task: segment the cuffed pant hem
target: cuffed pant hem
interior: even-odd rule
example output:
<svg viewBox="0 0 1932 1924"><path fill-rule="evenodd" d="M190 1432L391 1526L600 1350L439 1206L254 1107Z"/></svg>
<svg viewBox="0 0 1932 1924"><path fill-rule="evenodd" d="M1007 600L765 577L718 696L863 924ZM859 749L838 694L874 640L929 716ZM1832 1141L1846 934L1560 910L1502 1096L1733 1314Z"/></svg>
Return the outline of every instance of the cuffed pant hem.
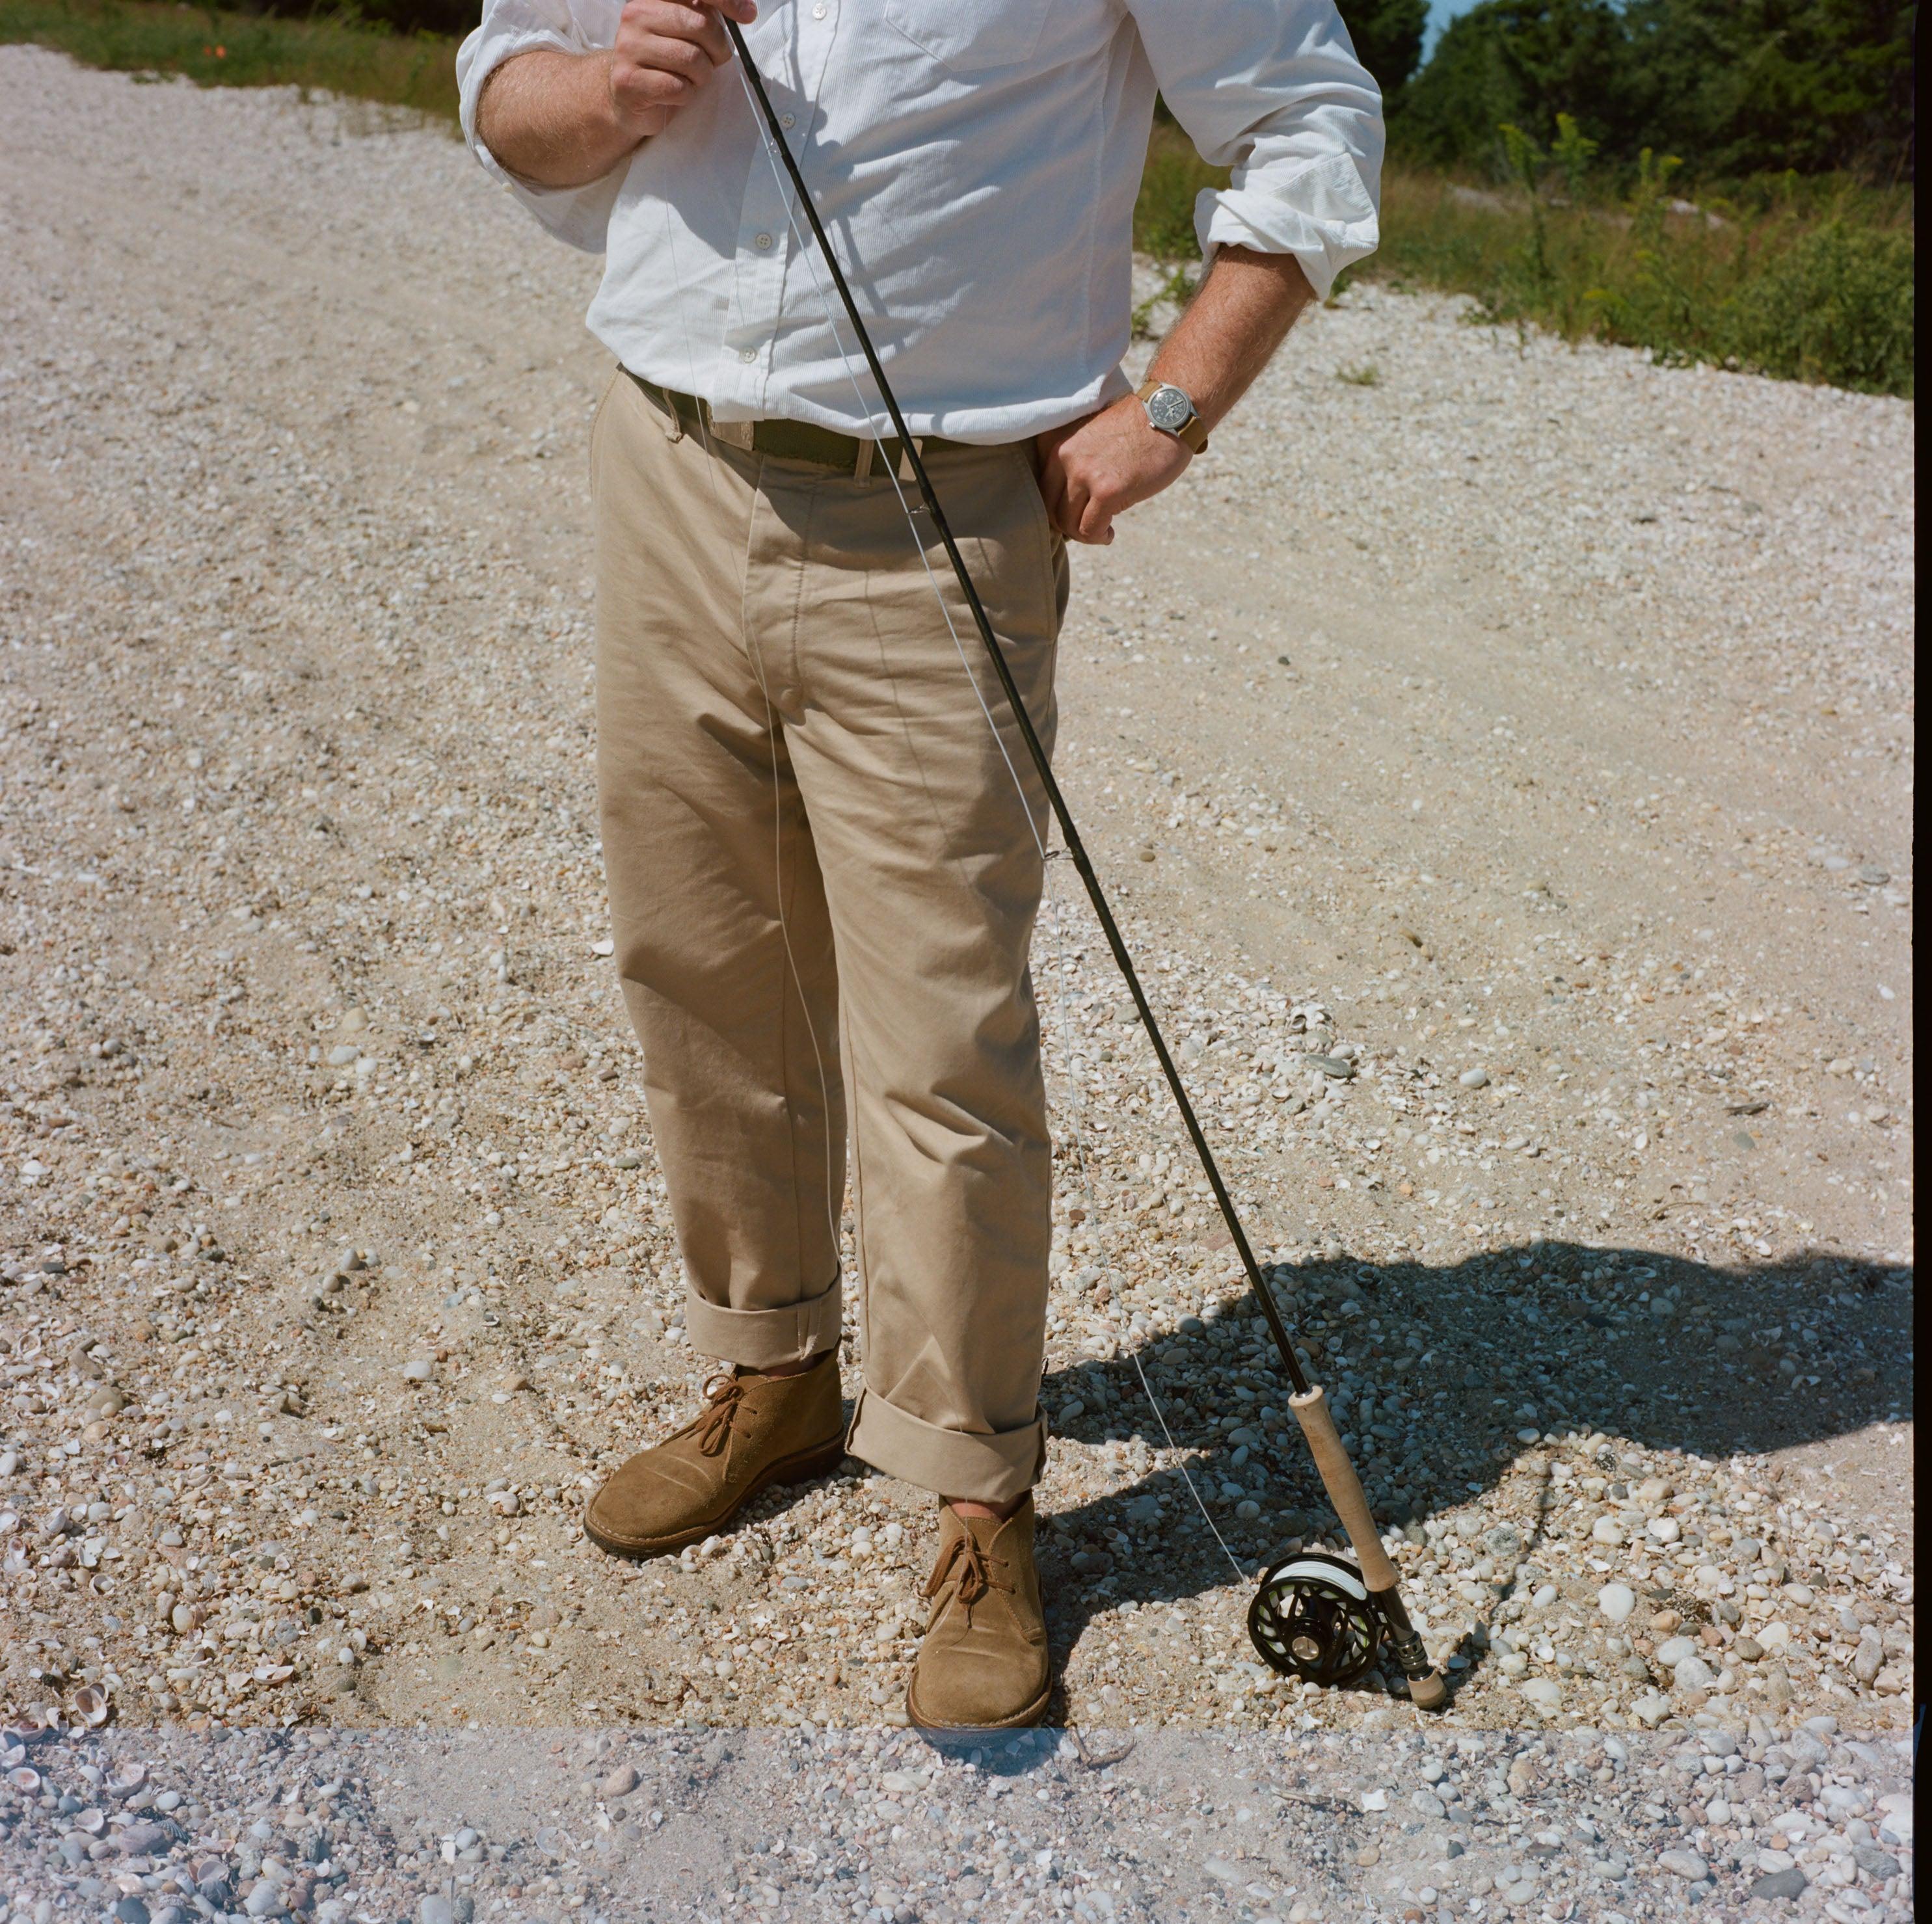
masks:
<svg viewBox="0 0 1932 1924"><path fill-rule="evenodd" d="M886 1473L943 1497L992 1503L1006 1503L1026 1493L1037 1482L1044 1464L1047 1429L1042 1416L1018 1429L997 1434L978 1434L936 1427L899 1410L870 1389L862 1386L847 1441L848 1452Z"/></svg>
<svg viewBox="0 0 1932 1924"><path fill-rule="evenodd" d="M712 1304L687 1290L685 1323L692 1347L700 1354L757 1370L804 1361L837 1347L841 1338L842 1290L836 1276L829 1287L815 1297L777 1308L736 1309Z"/></svg>

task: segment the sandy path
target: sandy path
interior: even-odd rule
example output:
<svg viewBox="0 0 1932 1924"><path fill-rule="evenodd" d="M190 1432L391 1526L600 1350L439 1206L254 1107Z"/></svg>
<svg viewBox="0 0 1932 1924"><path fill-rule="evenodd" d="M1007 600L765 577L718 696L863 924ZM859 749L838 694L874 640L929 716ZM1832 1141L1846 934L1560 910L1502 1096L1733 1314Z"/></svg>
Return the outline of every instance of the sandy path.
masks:
<svg viewBox="0 0 1932 1924"><path fill-rule="evenodd" d="M10 1255L0 1326L16 1383L1 1491L28 1518L67 1509L73 1536L20 1540L12 1608L34 1629L8 1659L16 1706L110 1671L128 1713L370 1722L890 1716L926 1549L925 1512L878 1479L844 1479L743 1536L716 1561L614 1572L578 1542L573 1522L598 1468L685 1404L695 1378L604 928L590 785L584 430L606 370L579 319L592 265L563 253L488 189L460 148L280 95L196 93L86 73L36 51L0 49L0 1222ZM1877 1724L1905 1701L1910 1651L1911 409L1806 388L1647 365L1628 353L1571 352L1462 325L1451 304L1364 290L1316 317L1186 483L1076 565L1063 769L1330 1380L1352 1393L1381 1497L1471 1722L1567 1725L1832 1708ZM1183 1461L1246 1557L1323 1522L1120 998L1068 898L1068 953L1042 955L1064 1022L1052 1066L1086 1088L1088 1190L1069 1166L1048 1403L1062 1439L1046 1504L1070 1715L1294 1726L1388 1719L1386 1698L1301 1698L1240 1666L1245 1590L1188 1535ZM1558 1708L1487 1660L1546 1579L1576 1612ZM1672 1696L1664 1615L1704 1617L1717 1679ZM1128 1347L1173 1398L1182 1452L1145 1423ZM1623 1641L1592 1599L1626 1576L1654 1599ZM735 1659L698 1668L694 1623L742 1626ZM1675 1548L1646 1522L1702 1506Z"/></svg>

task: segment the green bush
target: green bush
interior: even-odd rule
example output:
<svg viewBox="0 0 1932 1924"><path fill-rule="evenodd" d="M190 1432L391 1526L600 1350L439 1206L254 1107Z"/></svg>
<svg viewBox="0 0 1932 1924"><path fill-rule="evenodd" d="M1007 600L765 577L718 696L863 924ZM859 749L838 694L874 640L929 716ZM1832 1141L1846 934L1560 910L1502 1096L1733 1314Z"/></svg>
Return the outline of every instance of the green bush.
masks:
<svg viewBox="0 0 1932 1924"><path fill-rule="evenodd" d="M1913 391L1915 295L1914 244L1908 234L1857 228L1834 219L1808 235L1742 286L1731 302L1727 321L1731 355L1739 364L1776 376L1876 392L1910 395Z"/></svg>

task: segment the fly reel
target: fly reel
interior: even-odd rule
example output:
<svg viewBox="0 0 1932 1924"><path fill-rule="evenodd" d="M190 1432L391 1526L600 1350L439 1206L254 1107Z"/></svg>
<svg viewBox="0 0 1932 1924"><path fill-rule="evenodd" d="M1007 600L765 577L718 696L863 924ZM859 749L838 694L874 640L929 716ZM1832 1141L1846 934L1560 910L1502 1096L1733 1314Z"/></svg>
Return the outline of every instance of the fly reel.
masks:
<svg viewBox="0 0 1932 1924"><path fill-rule="evenodd" d="M1275 1671L1330 1688L1346 1686L1363 1677L1375 1664L1384 1632L1383 1619L1355 1566L1336 1557L1310 1551L1291 1557L1268 1570L1250 1607L1248 1623L1251 1639L1261 1656Z"/></svg>

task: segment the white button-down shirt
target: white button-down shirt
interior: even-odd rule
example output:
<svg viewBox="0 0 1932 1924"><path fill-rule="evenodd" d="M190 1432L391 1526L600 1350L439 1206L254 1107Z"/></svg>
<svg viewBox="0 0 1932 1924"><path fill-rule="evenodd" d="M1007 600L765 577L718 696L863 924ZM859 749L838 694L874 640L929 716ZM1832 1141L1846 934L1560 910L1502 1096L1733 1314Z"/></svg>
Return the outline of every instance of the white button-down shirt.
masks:
<svg viewBox="0 0 1932 1924"><path fill-rule="evenodd" d="M768 0L746 37L912 430L984 443L1011 441L1067 421L1129 390L1120 364L1130 340L1131 223L1157 90L1204 155L1234 169L1230 188L1200 196L1195 218L1204 251L1225 243L1297 256L1318 293L1376 245L1382 130L1379 92L1354 56L1331 0ZM476 106L488 75L506 58L536 47L583 52L614 44L621 0L490 0L458 55L462 124L477 157L555 234L607 259L587 324L628 369L664 385L705 397L722 420L787 417L858 435L890 432L842 313L835 329L826 308L837 298L736 67L728 65L608 177L578 190L536 189L508 174L477 137Z"/></svg>

